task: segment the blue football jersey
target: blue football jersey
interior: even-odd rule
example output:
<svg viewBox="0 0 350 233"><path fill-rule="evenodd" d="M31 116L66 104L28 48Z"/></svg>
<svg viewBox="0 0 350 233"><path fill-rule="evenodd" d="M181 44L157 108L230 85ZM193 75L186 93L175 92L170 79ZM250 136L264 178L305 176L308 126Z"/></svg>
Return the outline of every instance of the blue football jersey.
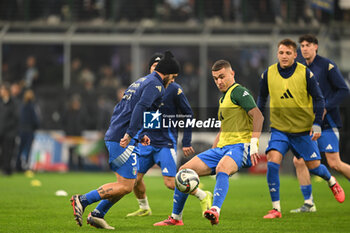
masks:
<svg viewBox="0 0 350 233"><path fill-rule="evenodd" d="M157 110L160 106L162 102L162 97L164 94L164 86L161 78L155 71L131 84L125 91L122 99L115 107L111 118L110 125L105 135L105 141L115 141L119 142L121 138L123 138L124 134L127 133L132 137L136 136L138 131L142 128L143 118L143 113L146 111L153 111Z"/></svg>

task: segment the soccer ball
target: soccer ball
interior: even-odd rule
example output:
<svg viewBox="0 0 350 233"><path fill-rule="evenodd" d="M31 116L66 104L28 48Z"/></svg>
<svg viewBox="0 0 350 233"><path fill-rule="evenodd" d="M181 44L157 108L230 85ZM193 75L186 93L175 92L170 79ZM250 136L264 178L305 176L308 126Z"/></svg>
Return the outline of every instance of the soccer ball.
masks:
<svg viewBox="0 0 350 233"><path fill-rule="evenodd" d="M190 169L181 169L176 175L175 180L175 184L178 190L184 193L190 193L198 187L200 180L198 175L194 170Z"/></svg>

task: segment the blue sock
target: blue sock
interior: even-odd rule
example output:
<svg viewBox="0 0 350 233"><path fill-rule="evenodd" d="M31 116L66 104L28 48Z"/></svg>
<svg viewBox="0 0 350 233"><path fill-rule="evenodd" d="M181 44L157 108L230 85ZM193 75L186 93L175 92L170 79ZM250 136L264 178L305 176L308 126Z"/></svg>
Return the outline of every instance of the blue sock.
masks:
<svg viewBox="0 0 350 233"><path fill-rule="evenodd" d="M312 190L312 186L311 184L309 185L302 185L300 186L302 194L303 194L304 198L304 200L307 200L311 198Z"/></svg>
<svg viewBox="0 0 350 233"><path fill-rule="evenodd" d="M85 208L86 206L98 201L102 199L101 198L97 190L94 190L90 191L90 192L80 196L80 201L83 207Z"/></svg>
<svg viewBox="0 0 350 233"><path fill-rule="evenodd" d="M182 212L186 201L189 194L186 194L181 192L176 188L175 187L174 196L173 209L172 213L175 214L180 215Z"/></svg>
<svg viewBox="0 0 350 233"><path fill-rule="evenodd" d="M276 163L272 162L268 162L267 167L267 180L270 194L272 202L273 201L279 201L280 199L280 188L279 171L280 165Z"/></svg>
<svg viewBox="0 0 350 233"><path fill-rule="evenodd" d="M214 193L213 206L218 206L220 209L226 197L229 187L229 175L223 172L219 172L216 176L216 184L214 189Z"/></svg>
<svg viewBox="0 0 350 233"><path fill-rule="evenodd" d="M110 202L108 199L105 199L101 201L97 206L92 213L93 216L101 218L104 218L105 215L108 211L115 203Z"/></svg>
<svg viewBox="0 0 350 233"><path fill-rule="evenodd" d="M328 181L331 177L331 175L329 171L328 170L325 165L321 164L320 165L320 166L316 168L312 169L309 169L310 173L314 174L315 175L319 176L325 180Z"/></svg>

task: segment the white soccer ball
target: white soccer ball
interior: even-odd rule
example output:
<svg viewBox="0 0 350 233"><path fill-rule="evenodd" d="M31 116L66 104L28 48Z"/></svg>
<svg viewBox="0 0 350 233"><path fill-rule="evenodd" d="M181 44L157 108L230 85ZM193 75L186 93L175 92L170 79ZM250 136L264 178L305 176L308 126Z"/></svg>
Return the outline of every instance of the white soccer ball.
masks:
<svg viewBox="0 0 350 233"><path fill-rule="evenodd" d="M176 175L175 180L175 184L178 190L184 193L190 193L196 189L198 187L200 180L198 175L194 170L190 169L181 169Z"/></svg>

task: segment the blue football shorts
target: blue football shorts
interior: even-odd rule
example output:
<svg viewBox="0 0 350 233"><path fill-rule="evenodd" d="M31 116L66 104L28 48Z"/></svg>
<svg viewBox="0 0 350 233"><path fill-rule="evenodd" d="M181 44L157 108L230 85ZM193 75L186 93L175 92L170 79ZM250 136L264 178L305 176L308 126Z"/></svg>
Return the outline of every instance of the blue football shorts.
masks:
<svg viewBox="0 0 350 233"><path fill-rule="evenodd" d="M319 160L321 159L319 150L316 141L311 140L311 136L307 134L305 135L298 135L286 133L272 128L271 131L271 135L266 152L267 153L271 150L276 150L280 152L284 156L290 148L296 158L302 158L306 161Z"/></svg>
<svg viewBox="0 0 350 233"><path fill-rule="evenodd" d="M339 152L339 132L337 128L329 128L323 130L321 136L317 141L320 152Z"/></svg>
<svg viewBox="0 0 350 233"><path fill-rule="evenodd" d="M218 147L209 149L197 155L199 159L201 159L208 167L212 169L212 174L216 174L216 168L219 162L224 156L228 156L232 158L234 160L238 167L238 169L243 168L251 167L252 163L251 164L250 153L250 148L249 143L237 143L239 144L228 145L221 148Z"/></svg>
<svg viewBox="0 0 350 233"><path fill-rule="evenodd" d="M137 174L138 166L137 156L139 152L138 148L135 142L136 141L132 139L128 146L126 148L122 148L119 143L120 142L110 141L105 141L106 146L109 152L109 163L111 170L117 173L121 176L125 178L132 179L136 179Z"/></svg>
<svg viewBox="0 0 350 233"><path fill-rule="evenodd" d="M157 164L161 169L163 177L164 176L175 177L177 171L176 156L176 151L174 148L162 147L155 147L150 145L146 146L139 144L139 154L138 158L139 164L138 172L141 173L145 174L154 164Z"/></svg>

